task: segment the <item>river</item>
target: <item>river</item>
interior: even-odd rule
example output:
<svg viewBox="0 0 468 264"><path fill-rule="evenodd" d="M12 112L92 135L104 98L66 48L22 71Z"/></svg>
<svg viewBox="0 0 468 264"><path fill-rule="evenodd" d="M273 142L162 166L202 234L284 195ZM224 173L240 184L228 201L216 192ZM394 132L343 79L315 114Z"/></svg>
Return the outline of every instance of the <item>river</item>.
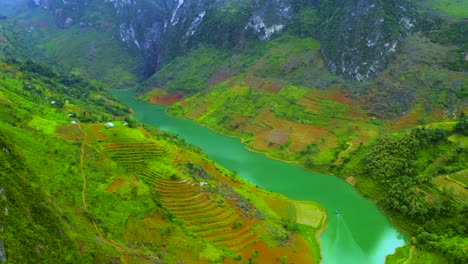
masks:
<svg viewBox="0 0 468 264"><path fill-rule="evenodd" d="M216 133L191 121L170 116L165 113L164 107L146 104L138 101L133 97L134 90L119 91L112 93L122 101L134 109L137 120L162 130L177 134L188 142L203 149L210 159L236 173L244 179L264 189L284 194L290 198L298 200L309 200L316 201L327 210L328 216L326 227L320 238L322 260L324 264L377 264L384 263L386 255L392 254L397 247L404 245L407 238L392 225L387 217L383 215L374 203L361 197L348 183L336 177L312 172L295 165L272 159L260 154L249 151L243 146L239 139L226 136ZM340 214L334 214L338 210Z"/></svg>

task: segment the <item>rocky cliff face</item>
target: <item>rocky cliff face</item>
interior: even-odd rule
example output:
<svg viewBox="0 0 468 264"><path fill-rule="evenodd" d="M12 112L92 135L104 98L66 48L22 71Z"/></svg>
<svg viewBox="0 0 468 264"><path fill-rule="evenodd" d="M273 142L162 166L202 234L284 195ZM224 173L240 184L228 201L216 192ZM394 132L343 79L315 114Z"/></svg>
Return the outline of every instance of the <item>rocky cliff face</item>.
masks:
<svg viewBox="0 0 468 264"><path fill-rule="evenodd" d="M28 5L31 7L41 7L46 9L53 13L56 21L57 25L63 28L67 28L80 21L81 16L83 15L89 5L91 0L29 0Z"/></svg>
<svg viewBox="0 0 468 264"><path fill-rule="evenodd" d="M210 1L204 0L107 0L112 2L119 16L119 32L121 40L143 51L147 59L149 69L154 71L175 55L182 54L192 47L196 46L201 43L219 46L235 46L241 44L248 38L257 38L261 40L266 40L279 33L283 30L288 21L294 15L294 10L287 0L257 0L253 1L227 0Z"/></svg>
<svg viewBox="0 0 468 264"><path fill-rule="evenodd" d="M176 55L182 54L191 48L201 43L224 47L227 46L231 47L241 44L249 38L256 38L260 40L267 40L282 32L290 18L296 13L289 0L219 0L215 1L205 0L104 0L108 5L112 5L117 15L116 26L119 38L130 46L142 51L146 58L148 74L152 73L166 63ZM70 0L66 1L50 0L30 0L30 6L42 6L54 14L58 25L65 28L77 23L88 25L88 21L83 21L83 15L91 4L90 0Z"/></svg>
<svg viewBox="0 0 468 264"><path fill-rule="evenodd" d="M322 54L330 71L348 79L364 80L381 71L387 64L392 55L396 52L405 36L409 34L415 23L414 16L415 11L410 1L348 0L344 1L323 1L321 11L326 12L323 24L324 28L320 37L322 41Z"/></svg>
<svg viewBox="0 0 468 264"><path fill-rule="evenodd" d="M112 6L117 15L115 22L119 38L130 46L140 50L145 56L147 65L145 75L149 75L158 69L176 55L184 54L191 48L201 44L207 44L219 47L227 47L242 46L248 39L268 40L282 32L294 16L305 6L316 6L322 22L316 36L322 43L322 55L330 71L345 78L359 80L364 80L381 71L398 48L401 42L414 26L414 9L409 1L355 0L304 1L298 0L127 0L104 0L107 4ZM75 23L87 24L80 20L84 11L92 3L88 0L31 0L34 5L43 6L55 13L59 25L66 28Z"/></svg>

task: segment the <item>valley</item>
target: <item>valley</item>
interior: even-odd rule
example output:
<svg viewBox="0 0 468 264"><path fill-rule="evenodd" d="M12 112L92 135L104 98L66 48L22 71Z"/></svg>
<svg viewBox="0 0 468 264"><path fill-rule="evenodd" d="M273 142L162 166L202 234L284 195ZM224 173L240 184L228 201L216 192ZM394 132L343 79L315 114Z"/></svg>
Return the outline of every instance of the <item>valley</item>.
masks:
<svg viewBox="0 0 468 264"><path fill-rule="evenodd" d="M0 3L0 207L0 259L0 263L378 263L467 263L467 249L468 80L466 0L382 1L359 0L307 1L286 0L243 1L93 0L5 0Z"/></svg>
<svg viewBox="0 0 468 264"><path fill-rule="evenodd" d="M179 261L209 263L223 261L227 263L255 259L260 262L280 260L311 263L319 262L320 252L312 252L309 247L318 247L315 237L324 225L325 213L320 206L302 207L301 213L314 214L320 219L312 224L302 226L300 232L295 221L295 202L281 195L264 191L248 183L211 161L197 148L170 134L140 125L124 115L130 113L127 108L84 80L75 77L75 85L79 82L87 86L88 94L78 99L62 88L68 77L49 71L50 78L41 74L48 69L35 64L3 63L1 79L2 117L2 206L6 210L1 219L2 229L2 253L11 264L31 261L46 262L52 260L90 262L150 263L157 261L173 263ZM271 206L278 203L291 209L278 213ZM113 110L115 115L106 111L106 116L101 116L103 106ZM301 233L307 231L313 239L305 240ZM37 232L29 233L28 228L21 232L23 226L30 226ZM24 85L30 88L17 90Z"/></svg>

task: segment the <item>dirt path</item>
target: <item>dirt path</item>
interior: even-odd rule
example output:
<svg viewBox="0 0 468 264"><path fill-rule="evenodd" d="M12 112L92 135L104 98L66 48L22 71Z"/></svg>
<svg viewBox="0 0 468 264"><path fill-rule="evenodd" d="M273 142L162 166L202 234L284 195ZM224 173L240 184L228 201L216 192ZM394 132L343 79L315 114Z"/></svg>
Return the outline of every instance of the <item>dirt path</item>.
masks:
<svg viewBox="0 0 468 264"><path fill-rule="evenodd" d="M80 165L80 169L82 176L83 180L82 197L83 203L85 210L89 213L86 200L86 193L87 179L86 174L84 170L85 154L85 148L88 135L87 132L82 129L81 124L79 121L78 126L79 130L82 132L83 136L83 140L81 146ZM124 260L125 258L125 263L129 264L129 257L128 252L124 252L124 251L121 246L114 241L110 239L105 238L100 231L94 220L95 219L92 219L92 223L96 232L101 239L101 240L110 245L116 248L119 252L124 253L125 253Z"/></svg>

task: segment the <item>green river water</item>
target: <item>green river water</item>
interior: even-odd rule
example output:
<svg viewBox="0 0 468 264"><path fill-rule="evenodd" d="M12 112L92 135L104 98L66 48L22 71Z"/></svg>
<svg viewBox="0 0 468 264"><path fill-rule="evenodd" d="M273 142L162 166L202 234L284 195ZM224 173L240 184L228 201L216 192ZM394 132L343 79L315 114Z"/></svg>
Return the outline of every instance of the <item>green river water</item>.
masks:
<svg viewBox="0 0 468 264"><path fill-rule="evenodd" d="M316 173L303 169L296 165L283 162L269 158L263 155L249 151L242 145L239 139L225 136L214 132L189 120L175 118L165 114L163 107L145 104L138 101L133 97L133 90L113 92L120 100L133 108L137 119L141 122L165 131L177 134L188 142L201 148L214 161L228 169L235 172L244 179L264 189L280 193L297 200L309 200L316 201L327 210L328 216L325 230L320 237L321 253L324 264L365 264L384 263L386 255L393 253L396 248L404 244L407 238L392 226L389 220L378 209L374 203L361 197L348 183L333 176Z"/></svg>

